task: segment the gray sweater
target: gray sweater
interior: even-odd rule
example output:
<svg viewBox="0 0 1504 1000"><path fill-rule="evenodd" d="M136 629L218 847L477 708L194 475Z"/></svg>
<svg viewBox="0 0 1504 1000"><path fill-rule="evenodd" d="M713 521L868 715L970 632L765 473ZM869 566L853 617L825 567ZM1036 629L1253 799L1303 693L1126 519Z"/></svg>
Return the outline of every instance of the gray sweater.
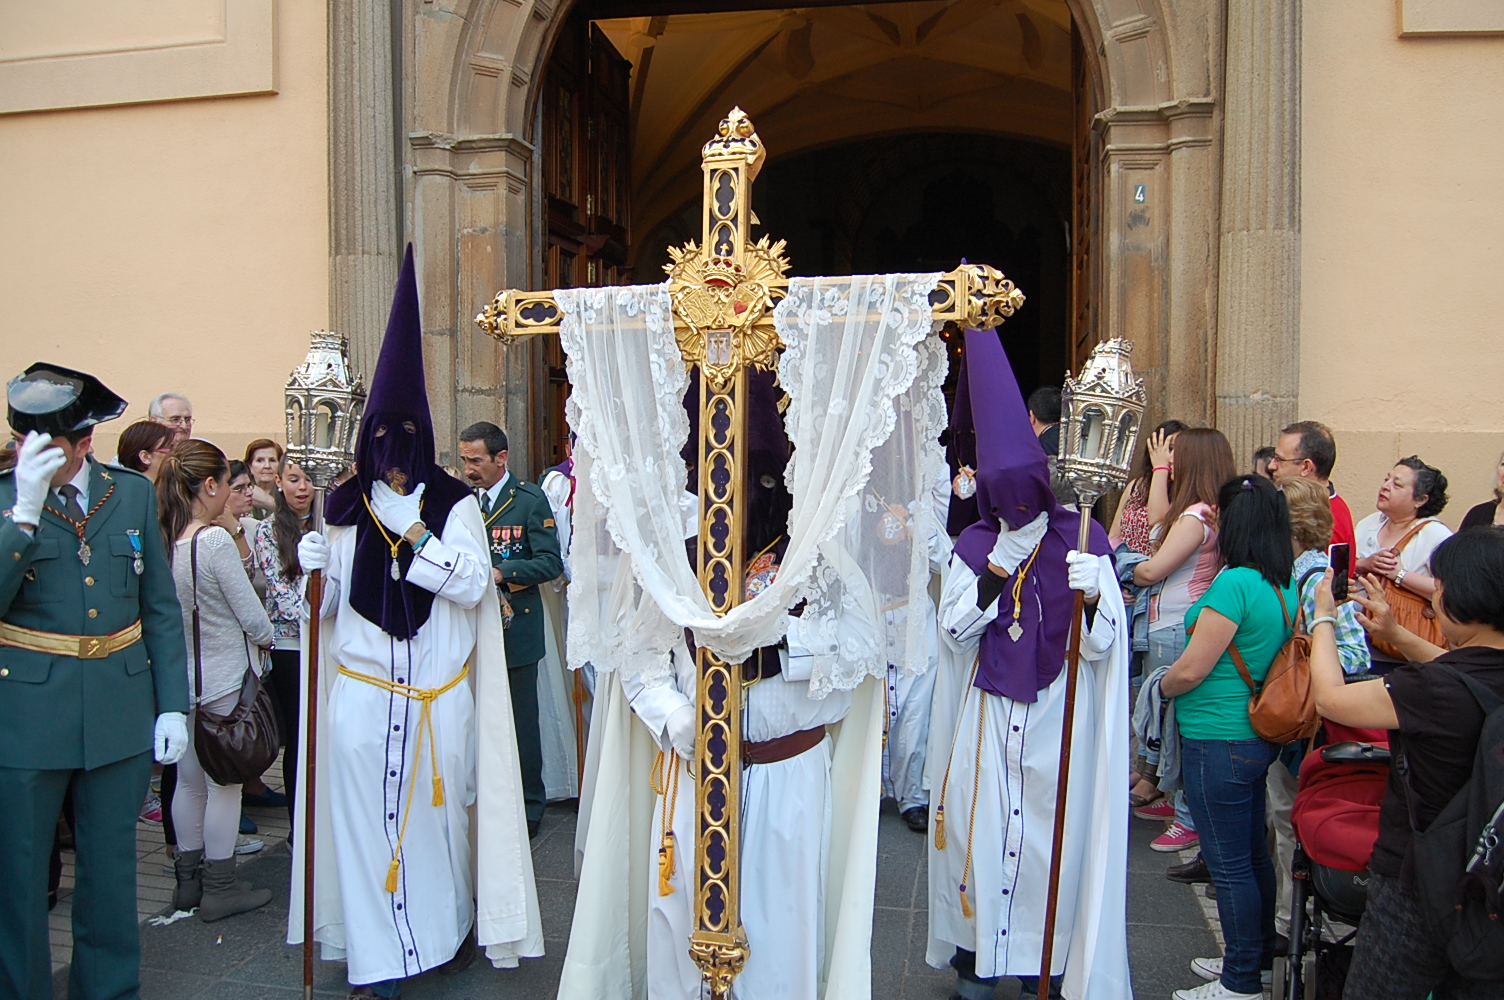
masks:
<svg viewBox="0 0 1504 1000"><path fill-rule="evenodd" d="M203 691L201 697L195 698L195 655L193 629L194 584L192 570L191 538L179 540L174 550L173 573L182 612L187 655L187 671L190 697L194 703L211 701L240 690L248 664L255 663L261 673L258 646L271 646L274 629L241 561L237 547L225 529L212 526L198 535L198 570L197 593L200 623Z"/></svg>

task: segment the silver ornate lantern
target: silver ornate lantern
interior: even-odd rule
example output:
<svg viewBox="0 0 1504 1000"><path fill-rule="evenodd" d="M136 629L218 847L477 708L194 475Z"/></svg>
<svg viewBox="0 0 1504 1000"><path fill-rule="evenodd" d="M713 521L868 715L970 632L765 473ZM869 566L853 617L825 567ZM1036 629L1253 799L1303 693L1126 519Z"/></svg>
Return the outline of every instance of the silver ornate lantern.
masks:
<svg viewBox="0 0 1504 1000"><path fill-rule="evenodd" d="M1082 510L1091 507L1101 496L1126 484L1147 400L1143 380L1135 376L1129 358L1133 344L1119 337L1097 344L1078 378L1065 377L1062 396L1062 428L1059 470L1077 494Z"/></svg>
<svg viewBox="0 0 1504 1000"><path fill-rule="evenodd" d="M311 335L311 346L303 362L291 373L285 389L288 454L305 472L319 491L326 490L353 463L354 445L366 400L366 391L359 373L351 371L345 337L329 331L314 331Z"/></svg>

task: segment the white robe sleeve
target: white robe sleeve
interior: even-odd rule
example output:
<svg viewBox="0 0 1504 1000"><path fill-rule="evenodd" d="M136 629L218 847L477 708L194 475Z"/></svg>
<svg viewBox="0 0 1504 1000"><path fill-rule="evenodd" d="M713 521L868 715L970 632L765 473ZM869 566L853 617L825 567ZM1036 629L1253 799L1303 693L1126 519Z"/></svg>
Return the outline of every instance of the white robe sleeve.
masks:
<svg viewBox="0 0 1504 1000"><path fill-rule="evenodd" d="M997 618L999 601L995 600L985 609L977 608L979 577L957 556L953 556L942 594L939 612L941 629L952 644L962 652L971 652L990 623Z"/></svg>
<svg viewBox="0 0 1504 1000"><path fill-rule="evenodd" d="M1081 654L1086 661L1097 662L1106 658L1118 636L1118 611L1109 601L1099 600L1095 614L1086 617L1090 622L1090 628L1082 627ZM1109 558L1105 556L1098 556L1100 567L1098 587L1100 593L1105 594L1112 588L1120 588Z"/></svg>
<svg viewBox="0 0 1504 1000"><path fill-rule="evenodd" d="M672 675L647 680L641 675L621 678L622 688L631 710L654 736L662 748L667 749L669 744L666 733L667 720L680 707L693 704L692 693L681 692L678 678L684 671L677 669L684 664L676 662L676 669ZM674 652L676 661L688 657L688 650L682 646Z"/></svg>
<svg viewBox="0 0 1504 1000"><path fill-rule="evenodd" d="M800 633L800 618L789 615L786 637L787 650L779 650L782 660L781 671L786 681L809 681L812 675L814 660L814 651L803 642ZM836 628L841 629L840 619Z"/></svg>
<svg viewBox="0 0 1504 1000"><path fill-rule="evenodd" d="M406 574L407 581L467 609L474 608L493 586L489 555L478 548L475 538L461 527L454 526L452 512L441 536L432 536L416 555Z"/></svg>

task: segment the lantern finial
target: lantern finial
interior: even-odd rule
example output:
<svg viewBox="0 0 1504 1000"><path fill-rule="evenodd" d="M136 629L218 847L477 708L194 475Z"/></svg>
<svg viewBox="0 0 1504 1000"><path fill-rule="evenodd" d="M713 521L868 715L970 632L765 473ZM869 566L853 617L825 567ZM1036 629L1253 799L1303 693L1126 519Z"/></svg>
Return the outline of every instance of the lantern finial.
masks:
<svg viewBox="0 0 1504 1000"><path fill-rule="evenodd" d="M348 342L342 335L329 331L312 331L309 353L290 375L285 391L288 452L290 459L299 465L318 489L327 489L354 461L353 448L366 400L366 391L359 372L352 372L348 357Z"/></svg>
<svg viewBox="0 0 1504 1000"><path fill-rule="evenodd" d="M1059 468L1085 506L1126 483L1147 400L1143 381L1134 374L1129 358L1133 345L1123 338L1114 338L1097 345L1077 378L1067 375L1063 389L1063 429Z"/></svg>

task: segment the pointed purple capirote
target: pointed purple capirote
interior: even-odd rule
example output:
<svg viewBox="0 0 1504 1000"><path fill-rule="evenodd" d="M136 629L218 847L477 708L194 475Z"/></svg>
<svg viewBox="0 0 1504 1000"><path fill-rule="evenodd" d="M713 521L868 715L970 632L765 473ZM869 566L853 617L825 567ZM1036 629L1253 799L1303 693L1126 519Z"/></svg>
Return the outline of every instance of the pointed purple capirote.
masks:
<svg viewBox="0 0 1504 1000"><path fill-rule="evenodd" d="M391 579L392 551L381 526L370 516L365 500L378 480L407 495L424 483L421 513L424 524L440 536L453 506L473 494L469 487L438 467L423 364L421 323L412 246L408 245L401 268L387 326L356 444L356 475L331 492L326 502L325 521L332 526L354 525L357 533L350 602L353 609L396 639L411 640L429 617L434 594L404 580L414 554L407 543L400 544L397 560L401 580Z"/></svg>
<svg viewBox="0 0 1504 1000"><path fill-rule="evenodd" d="M1029 421L1027 408L1002 344L992 331L967 330L964 351L971 424L976 435L978 521L961 532L954 552L979 576L990 571L987 560L1005 522L1013 531L1030 523L1041 513L1049 513L1049 526L1032 564L1026 570L1017 600L1022 635L1015 641L1007 634L1014 620L1013 576L998 600L998 616L982 636L974 686L998 695L1031 704L1063 671L1074 601L1068 582L1066 554L1077 545L1080 515L1058 504L1051 489L1049 464ZM1090 550L1096 555L1111 553L1104 529L1093 523Z"/></svg>

